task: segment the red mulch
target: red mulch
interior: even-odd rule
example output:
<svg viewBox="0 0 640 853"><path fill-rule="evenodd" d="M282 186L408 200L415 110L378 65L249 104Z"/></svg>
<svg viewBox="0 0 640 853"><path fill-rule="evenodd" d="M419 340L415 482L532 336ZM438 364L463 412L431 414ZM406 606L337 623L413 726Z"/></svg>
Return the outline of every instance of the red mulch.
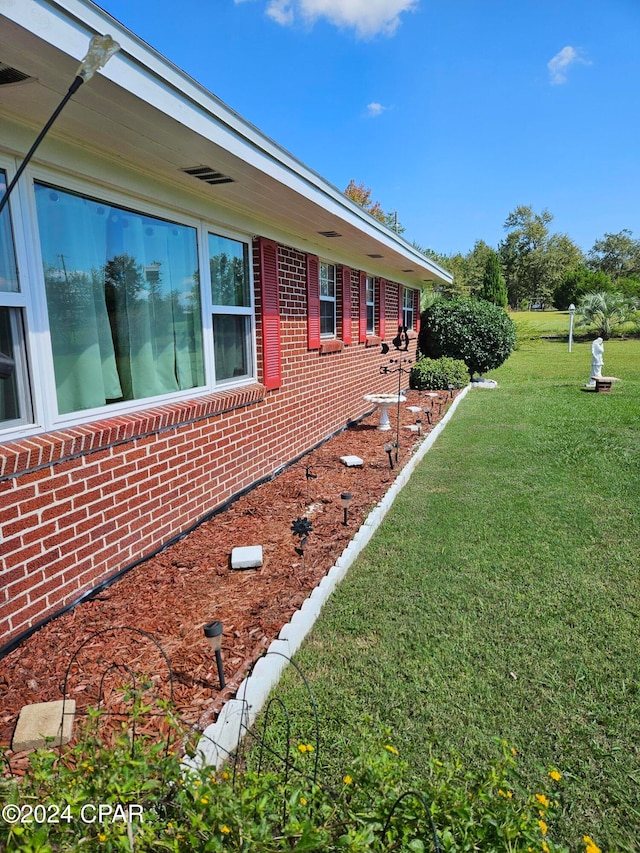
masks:
<svg viewBox="0 0 640 853"><path fill-rule="evenodd" d="M65 675L69 667L66 696L76 700L78 711L100 702L109 709L122 701L116 686L131 683L131 673L151 675L157 695L167 697L171 693L167 665L160 649L140 631L151 634L169 659L173 680L173 699L182 719L199 729L211 723L259 657L337 559L371 509L380 500L411 453L419 437L401 428L398 463L392 472L383 445L395 439L395 409L390 410L393 431L377 431L378 412L337 435L268 482L257 487L179 541L133 569L94 598L48 623L0 662L0 743L8 746L22 705L63 698ZM220 692L214 658L203 636L203 625L216 618L224 624L222 653L227 687ZM259 570L230 570L230 556L233 546L263 544L264 564ZM303 559L295 550L300 541L290 532L293 520L306 516L313 522ZM429 406L429 398L411 390L401 408L401 425L414 424L417 415L408 411L407 405ZM449 392L441 392L432 405L432 421L435 426L449 403ZM354 494L346 527L339 498L342 491ZM346 453L362 457L364 468L348 468L338 461ZM21 772L25 754L7 752L14 771ZM423 413L423 432L432 429ZM136 630L106 630L122 626ZM92 640L88 639L97 631L105 632Z"/></svg>

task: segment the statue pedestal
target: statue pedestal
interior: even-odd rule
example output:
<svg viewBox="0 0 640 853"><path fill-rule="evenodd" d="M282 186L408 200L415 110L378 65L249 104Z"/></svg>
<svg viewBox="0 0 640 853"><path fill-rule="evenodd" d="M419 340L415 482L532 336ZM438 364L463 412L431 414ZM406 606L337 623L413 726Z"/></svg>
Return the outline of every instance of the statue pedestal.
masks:
<svg viewBox="0 0 640 853"><path fill-rule="evenodd" d="M614 377L593 376L595 377L591 377L591 387L595 387L596 393L610 393L613 382L619 382L620 380Z"/></svg>

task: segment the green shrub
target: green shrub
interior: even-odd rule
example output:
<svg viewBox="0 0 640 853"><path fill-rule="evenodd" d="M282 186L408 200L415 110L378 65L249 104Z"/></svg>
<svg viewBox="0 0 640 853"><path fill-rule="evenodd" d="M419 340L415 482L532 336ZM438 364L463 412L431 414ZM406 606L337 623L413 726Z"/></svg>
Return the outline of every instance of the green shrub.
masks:
<svg viewBox="0 0 640 853"><path fill-rule="evenodd" d="M435 359L420 357L411 369L410 376L410 388L421 390L446 390L451 385L455 388L462 388L468 383L468 372L464 361L446 357Z"/></svg>
<svg viewBox="0 0 640 853"><path fill-rule="evenodd" d="M500 366L512 352L515 344L515 325L503 309L484 300L460 297L450 301L439 300L422 313L418 343L418 350L423 355L435 359L445 356L465 361L471 379L477 373L482 373Z"/></svg>
<svg viewBox="0 0 640 853"><path fill-rule="evenodd" d="M514 750L503 741L497 759L482 771L469 771L455 755L441 761L426 742L430 771L421 783L410 782L410 769L398 754L388 729L372 735L370 723L345 761L343 774L329 786L314 784L312 774L315 758L311 744L293 745L287 782L283 771L267 770L258 774L249 767L232 772L208 767L186 771L176 755L148 737L137 737L134 754L126 726L117 739L105 744L93 729L58 758L55 751L35 751L23 781L7 780L0 788L4 821L0 822L0 848L8 853L126 853L214 851L350 851L354 852L433 851L434 830L445 853L478 850L515 853L533 850L551 853L567 850L552 842L552 827L558 804L560 773L542 771L540 789L531 794L521 786ZM93 820L101 803L114 809L104 821ZM37 802L58 811L46 811L46 820L33 809ZM116 819L118 808L133 810L133 819ZM14 810L30 820L14 821Z"/></svg>

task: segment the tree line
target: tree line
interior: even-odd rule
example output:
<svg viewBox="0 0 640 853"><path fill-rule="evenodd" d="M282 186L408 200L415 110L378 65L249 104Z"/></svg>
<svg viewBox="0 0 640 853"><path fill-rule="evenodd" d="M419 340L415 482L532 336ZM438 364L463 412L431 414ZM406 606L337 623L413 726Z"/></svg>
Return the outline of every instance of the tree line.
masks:
<svg viewBox="0 0 640 853"><path fill-rule="evenodd" d="M576 304L587 293L616 293L623 297L640 298L640 241L627 229L614 233L605 233L585 254L568 235L552 231L553 214L545 208L538 214L531 206L521 205L510 212L504 223L505 235L496 248L479 239L468 253L442 254L413 242L414 247L454 274L453 283L446 289L445 296L476 295L514 309L554 307L563 311L572 303ZM378 202L372 202L370 190L352 180L346 190L348 196L386 225L391 226L392 214L384 212ZM395 218L398 234L404 231Z"/></svg>

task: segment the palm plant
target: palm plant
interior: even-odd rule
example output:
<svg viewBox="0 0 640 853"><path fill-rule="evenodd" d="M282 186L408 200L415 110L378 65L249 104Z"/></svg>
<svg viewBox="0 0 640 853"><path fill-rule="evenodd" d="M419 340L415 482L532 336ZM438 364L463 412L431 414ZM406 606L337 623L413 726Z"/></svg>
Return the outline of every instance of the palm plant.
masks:
<svg viewBox="0 0 640 853"><path fill-rule="evenodd" d="M636 301L617 292L591 292L586 294L581 298L577 308L577 326L590 327L601 337L606 340L626 323L634 319L638 309Z"/></svg>

